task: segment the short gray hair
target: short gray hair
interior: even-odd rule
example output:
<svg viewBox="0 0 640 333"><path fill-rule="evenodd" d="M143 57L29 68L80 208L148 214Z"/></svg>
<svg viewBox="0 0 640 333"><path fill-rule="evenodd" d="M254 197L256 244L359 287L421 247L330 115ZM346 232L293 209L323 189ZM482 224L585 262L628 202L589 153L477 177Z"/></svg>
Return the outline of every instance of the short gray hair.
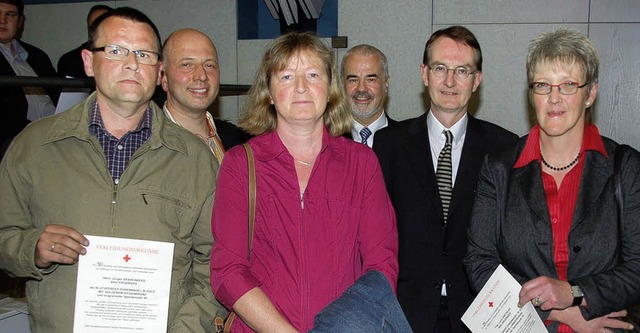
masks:
<svg viewBox="0 0 640 333"><path fill-rule="evenodd" d="M599 61L598 54L593 44L589 38L580 32L565 28L561 28L554 31L543 33L531 41L529 45L526 63L527 73L527 79L530 84L533 80L533 75L540 64L551 62L560 62L570 64L576 64L582 68L586 76L586 82L582 83L589 83L589 87L598 82Z"/></svg>
<svg viewBox="0 0 640 333"><path fill-rule="evenodd" d="M346 52L342 60L341 67L341 78L345 80L345 65L348 57L355 54L364 56L371 55L378 55L380 60L379 67L382 68L385 75L385 79L389 78L388 67L388 63L387 58L384 53L377 48L371 45L365 44L362 44L355 46Z"/></svg>

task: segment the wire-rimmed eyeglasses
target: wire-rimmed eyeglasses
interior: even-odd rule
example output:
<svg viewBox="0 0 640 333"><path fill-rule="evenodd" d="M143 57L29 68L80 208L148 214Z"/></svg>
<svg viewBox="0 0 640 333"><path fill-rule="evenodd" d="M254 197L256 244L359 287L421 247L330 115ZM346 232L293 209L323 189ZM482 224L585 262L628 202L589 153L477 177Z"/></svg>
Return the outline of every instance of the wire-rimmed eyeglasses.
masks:
<svg viewBox="0 0 640 333"><path fill-rule="evenodd" d="M529 85L529 87L535 94L542 95L546 95L551 93L553 87L557 87L560 94L565 95L572 95L577 93L578 89L587 86L588 82L581 85L579 83L571 81L568 81L555 85L544 82L534 82Z"/></svg>
<svg viewBox="0 0 640 333"><path fill-rule="evenodd" d="M160 55L159 53L153 51L143 50L136 50L132 51L124 47L116 45L104 45L106 46L90 49L91 52L104 52L104 57L109 60L122 61L126 59L130 52L134 54L137 62L141 64L150 65L155 65L158 63Z"/></svg>
<svg viewBox="0 0 640 333"><path fill-rule="evenodd" d="M443 78L447 76L449 71L453 71L455 78L461 80L468 78L471 74L475 74L478 70L472 70L468 68L463 66L459 66L455 68L449 68L442 64L438 64L432 67L428 65L427 66L433 74L435 76L439 78Z"/></svg>

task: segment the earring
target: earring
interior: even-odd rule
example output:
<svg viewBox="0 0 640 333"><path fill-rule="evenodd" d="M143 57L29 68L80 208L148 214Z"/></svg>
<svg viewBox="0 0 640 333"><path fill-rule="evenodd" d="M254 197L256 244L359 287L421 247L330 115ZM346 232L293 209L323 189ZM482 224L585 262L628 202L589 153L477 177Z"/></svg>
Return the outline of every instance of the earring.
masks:
<svg viewBox="0 0 640 333"><path fill-rule="evenodd" d="M586 102L585 105L587 107L591 106L590 105L590 102Z"/></svg>

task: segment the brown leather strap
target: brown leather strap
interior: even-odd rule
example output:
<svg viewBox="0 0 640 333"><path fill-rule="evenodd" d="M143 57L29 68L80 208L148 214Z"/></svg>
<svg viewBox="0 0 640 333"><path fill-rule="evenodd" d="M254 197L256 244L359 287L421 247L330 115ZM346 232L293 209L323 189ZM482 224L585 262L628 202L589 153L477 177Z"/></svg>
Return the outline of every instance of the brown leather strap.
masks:
<svg viewBox="0 0 640 333"><path fill-rule="evenodd" d="M224 331L224 325L225 325L223 317L217 316L214 319L214 321L215 333L223 333Z"/></svg>
<svg viewBox="0 0 640 333"><path fill-rule="evenodd" d="M233 311L228 313L226 320L219 316L215 317L214 322L215 333L230 333L231 331L231 327L234 321L236 316L235 311L234 313Z"/></svg>
<svg viewBox="0 0 640 333"><path fill-rule="evenodd" d="M252 246L254 229L255 214L256 202L256 178L255 163L254 158L251 147L246 142L243 146L246 152L247 158L249 178L248 197L249 218L248 225L248 248L247 259L250 258Z"/></svg>
<svg viewBox="0 0 640 333"><path fill-rule="evenodd" d="M248 246L247 259L250 259L253 238L255 217L256 197L256 181L255 162L251 147L246 142L243 146L246 152L248 167L248 206L249 210L248 227ZM217 333L231 333L231 327L236 316L235 312L231 311L225 321L220 317L216 317L214 322Z"/></svg>
<svg viewBox="0 0 640 333"><path fill-rule="evenodd" d="M226 333L230 333L231 331L231 327L234 321L236 316L235 312L230 312L224 325L223 332Z"/></svg>

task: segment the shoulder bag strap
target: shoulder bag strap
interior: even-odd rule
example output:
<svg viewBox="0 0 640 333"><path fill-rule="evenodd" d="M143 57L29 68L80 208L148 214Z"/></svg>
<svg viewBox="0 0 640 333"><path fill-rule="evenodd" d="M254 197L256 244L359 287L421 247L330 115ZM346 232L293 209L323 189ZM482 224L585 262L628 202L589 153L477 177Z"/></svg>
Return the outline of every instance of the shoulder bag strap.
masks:
<svg viewBox="0 0 640 333"><path fill-rule="evenodd" d="M248 227L248 246L247 259L250 259L253 238L255 214L256 198L256 181L255 162L251 147L246 142L243 145L247 156L248 172L248 206L249 210ZM215 333L230 333L232 325L235 319L236 315L235 311L230 311L225 321L220 317L216 317L214 322L216 330Z"/></svg>
<svg viewBox="0 0 640 333"><path fill-rule="evenodd" d="M250 258L252 246L254 229L255 214L256 202L256 180L255 163L254 158L251 147L248 143L244 143L243 146L246 152L247 157L249 181L248 184L248 206L249 210L248 233L248 249L247 258Z"/></svg>

